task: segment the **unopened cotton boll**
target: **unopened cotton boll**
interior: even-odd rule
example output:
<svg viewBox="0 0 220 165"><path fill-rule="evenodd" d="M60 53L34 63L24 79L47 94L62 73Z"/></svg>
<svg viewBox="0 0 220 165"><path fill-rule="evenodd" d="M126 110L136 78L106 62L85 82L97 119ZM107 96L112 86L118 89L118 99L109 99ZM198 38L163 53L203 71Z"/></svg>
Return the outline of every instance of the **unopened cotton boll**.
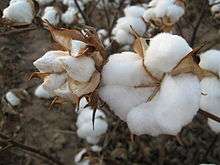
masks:
<svg viewBox="0 0 220 165"><path fill-rule="evenodd" d="M59 58L60 61L64 67L67 72L68 75L73 79L77 81L84 82L88 82L90 79L92 75L95 70L95 63L93 59L89 57L80 57L76 58L71 56L67 56L65 57Z"/></svg>
<svg viewBox="0 0 220 165"><path fill-rule="evenodd" d="M48 91L44 89L42 85L39 85L35 90L34 94L36 94L34 95L40 98L43 98L48 99L53 97L53 95L51 95Z"/></svg>
<svg viewBox="0 0 220 165"><path fill-rule="evenodd" d="M10 91L8 92L7 92L5 96L6 100L11 104L9 105L15 106L19 105L21 102L20 98L18 98L14 92Z"/></svg>
<svg viewBox="0 0 220 165"><path fill-rule="evenodd" d="M122 29L118 29L118 30L115 29L114 33L115 33L113 38L119 43L123 45L129 44L129 45L133 43L134 41L134 36L133 36L129 33Z"/></svg>
<svg viewBox="0 0 220 165"><path fill-rule="evenodd" d="M58 12L55 8L50 6L51 7L46 7L44 11L44 13L42 17L43 20L47 20L49 23L53 25L57 25L59 23L60 19L59 13Z"/></svg>
<svg viewBox="0 0 220 165"><path fill-rule="evenodd" d="M108 61L104 66L102 72L102 81L104 84L113 85L117 85L136 86L145 84L151 80L144 69L142 59L138 54L131 52L121 52L123 53L114 54L109 57Z"/></svg>
<svg viewBox="0 0 220 165"><path fill-rule="evenodd" d="M130 17L121 17L123 18L119 18L117 22L116 28L118 29L122 29L126 31L127 32L131 32L132 34L132 30L131 27L140 35L142 36L145 32L146 30L146 25L144 21L143 22L142 18Z"/></svg>
<svg viewBox="0 0 220 165"><path fill-rule="evenodd" d="M70 24L73 23L74 19L76 19L76 13L79 11L74 8L68 8L66 12L65 10L65 13L62 14L61 17L62 22L66 24Z"/></svg>
<svg viewBox="0 0 220 165"><path fill-rule="evenodd" d="M55 0L36 0L39 4L40 5L46 5L54 1Z"/></svg>
<svg viewBox="0 0 220 165"><path fill-rule="evenodd" d="M146 9L140 6L129 6L124 9L124 13L126 17L142 17L143 14L145 10Z"/></svg>
<svg viewBox="0 0 220 165"><path fill-rule="evenodd" d="M159 75L160 77L163 73L167 72L170 72L178 63L183 58L189 53L193 50L192 49L185 40L181 37L177 35L173 35L168 33L160 33L151 39L150 42L149 46L146 52L145 51L144 63L148 70L153 74Z"/></svg>
<svg viewBox="0 0 220 165"><path fill-rule="evenodd" d="M152 94L153 88L137 88L124 86L114 85L107 85L102 87L101 87L99 91L99 95L103 101L105 101L110 107L110 108L121 120L126 121L127 115L132 108L139 105L140 104L146 102L147 98Z"/></svg>
<svg viewBox="0 0 220 165"><path fill-rule="evenodd" d="M60 57L67 56L68 54L68 52L60 51L48 51L48 52L44 54L41 58L38 59L33 63L36 68L41 72L60 72L64 71L64 69L62 65L60 63L58 59Z"/></svg>
<svg viewBox="0 0 220 165"><path fill-rule="evenodd" d="M200 61L199 66L204 69L208 70L220 75L220 51L218 50L210 49L212 50L209 50L205 52L200 55Z"/></svg>
<svg viewBox="0 0 220 165"><path fill-rule="evenodd" d="M203 79L202 79L201 83L200 81L202 95L201 96L200 104L200 108L205 111L209 112L218 116L220 116L220 108L219 110L220 104L220 80L215 77L208 77Z"/></svg>
<svg viewBox="0 0 220 165"><path fill-rule="evenodd" d="M3 14L3 18L9 19L10 20L14 22L21 23L26 23L30 24L34 18L34 9L32 8L32 4L27 0L21 0L19 1L15 1L10 3L10 5L6 8L4 9Z"/></svg>
<svg viewBox="0 0 220 165"><path fill-rule="evenodd" d="M50 74L50 75L44 78L44 81L42 85L44 89L48 91L49 93L53 93L55 89L57 89L62 86L65 82L67 78L67 75L65 74Z"/></svg>

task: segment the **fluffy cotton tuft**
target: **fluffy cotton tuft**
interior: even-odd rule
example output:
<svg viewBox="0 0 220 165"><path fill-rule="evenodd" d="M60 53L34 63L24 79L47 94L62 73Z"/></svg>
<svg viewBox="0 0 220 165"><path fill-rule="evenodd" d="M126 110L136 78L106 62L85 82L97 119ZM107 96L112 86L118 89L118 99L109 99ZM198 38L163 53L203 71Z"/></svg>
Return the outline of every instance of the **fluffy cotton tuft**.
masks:
<svg viewBox="0 0 220 165"><path fill-rule="evenodd" d="M105 29L99 29L97 32L98 35L101 40L102 40L108 36L108 31Z"/></svg>
<svg viewBox="0 0 220 165"><path fill-rule="evenodd" d="M145 51L144 63L148 70L152 72L154 74L160 74L160 75L166 72L170 72L178 63L183 58L190 52L192 51L192 49L188 44L182 37L175 35L174 35L167 33L160 33L154 37L150 40L150 44L146 52Z"/></svg>
<svg viewBox="0 0 220 165"><path fill-rule="evenodd" d="M114 32L114 36L113 38L119 43L123 45L125 45L129 44L129 45L133 43L134 41L134 36L129 33L128 33L124 30L123 29L119 29L115 28L113 34Z"/></svg>
<svg viewBox="0 0 220 165"><path fill-rule="evenodd" d="M76 18L76 16L77 12L79 11L74 8L69 8L61 15L61 19L63 23L68 24L74 23L73 22Z"/></svg>
<svg viewBox="0 0 220 165"><path fill-rule="evenodd" d="M36 0L39 4L40 5L46 5L54 1L55 0Z"/></svg>
<svg viewBox="0 0 220 165"><path fill-rule="evenodd" d="M10 105L14 106L18 106L21 102L20 98L18 98L14 92L10 91L8 92L7 92L5 96L6 100L10 103Z"/></svg>
<svg viewBox="0 0 220 165"><path fill-rule="evenodd" d="M217 50L211 49L213 50L209 50L205 52L200 55L200 61L199 66L204 69L208 70L220 75L220 51L218 50Z"/></svg>
<svg viewBox="0 0 220 165"><path fill-rule="evenodd" d="M145 10L146 9L140 6L129 6L124 9L124 13L126 17L142 17L143 14Z"/></svg>
<svg viewBox="0 0 220 165"><path fill-rule="evenodd" d="M47 20L50 24L55 25L57 25L59 23L60 19L60 17L58 12L54 7L48 6L50 7L46 7L44 11L44 13L42 17L43 20Z"/></svg>
<svg viewBox="0 0 220 165"><path fill-rule="evenodd" d="M9 19L10 20L14 22L21 23L26 23L30 24L34 18L34 9L32 8L32 4L26 0L21 0L19 1L12 1L8 7L4 9L3 14L3 18Z"/></svg>
<svg viewBox="0 0 220 165"><path fill-rule="evenodd" d="M40 98L43 98L48 99L53 97L53 95L51 95L48 91L44 89L42 85L39 85L35 90L34 94L36 94L34 95Z"/></svg>

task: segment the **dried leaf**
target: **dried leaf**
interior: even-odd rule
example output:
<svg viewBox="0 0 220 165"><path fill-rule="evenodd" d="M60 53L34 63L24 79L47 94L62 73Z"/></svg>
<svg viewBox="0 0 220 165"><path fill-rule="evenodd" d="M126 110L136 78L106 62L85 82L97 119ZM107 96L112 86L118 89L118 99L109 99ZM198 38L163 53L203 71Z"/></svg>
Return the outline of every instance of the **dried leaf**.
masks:
<svg viewBox="0 0 220 165"><path fill-rule="evenodd" d="M91 55L91 56L95 62L96 66L100 67L103 63L104 61L104 60L99 51L94 51Z"/></svg>
<svg viewBox="0 0 220 165"><path fill-rule="evenodd" d="M140 37L136 38L136 39L133 44L133 46L132 46L134 51L143 58L144 58L144 55L148 47L148 46L145 39Z"/></svg>

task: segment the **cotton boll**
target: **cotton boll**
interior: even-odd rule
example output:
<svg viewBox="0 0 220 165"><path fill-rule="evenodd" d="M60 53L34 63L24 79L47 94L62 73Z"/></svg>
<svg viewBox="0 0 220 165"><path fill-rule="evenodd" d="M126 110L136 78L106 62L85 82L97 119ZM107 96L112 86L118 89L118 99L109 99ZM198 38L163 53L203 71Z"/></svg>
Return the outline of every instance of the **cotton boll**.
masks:
<svg viewBox="0 0 220 165"><path fill-rule="evenodd" d="M83 124L77 131L77 135L82 138L91 137L98 137L105 133L107 130L108 126L106 122L106 121L103 120L98 118L98 119L95 120L94 125L94 130L93 127L92 121L88 123Z"/></svg>
<svg viewBox="0 0 220 165"><path fill-rule="evenodd" d="M77 163L81 161L83 156L87 151L85 148L83 149L76 155L75 155L74 159L75 163Z"/></svg>
<svg viewBox="0 0 220 165"><path fill-rule="evenodd" d="M62 86L65 82L67 78L67 75L65 74L50 74L50 75L44 78L44 81L42 85L44 89L48 91L49 93L53 93L55 89L57 89Z"/></svg>
<svg viewBox="0 0 220 165"><path fill-rule="evenodd" d="M132 134L141 135L146 134L154 136L158 136L162 131L160 127L155 118L155 108L156 104L152 102L148 102L150 103L144 103L134 108L128 113L127 118L127 123L130 130Z"/></svg>
<svg viewBox="0 0 220 165"><path fill-rule="evenodd" d="M110 107L110 108L121 120L126 121L127 115L132 108L139 105L140 104L146 102L149 96L152 94L153 88L137 88L124 86L114 85L108 85L100 88L99 93L100 98L107 103Z"/></svg>
<svg viewBox="0 0 220 165"><path fill-rule="evenodd" d="M120 29L116 31L115 30L115 34L113 38L119 43L123 45L129 44L129 45L133 43L134 41L134 37L129 33L124 30Z"/></svg>
<svg viewBox="0 0 220 165"><path fill-rule="evenodd" d="M117 22L116 28L118 29L122 29L126 31L127 32L132 32L131 26L139 35L143 36L142 35L145 33L146 29L146 25L144 21L143 22L142 18L130 17L121 17L123 18L119 18Z"/></svg>
<svg viewBox="0 0 220 165"><path fill-rule="evenodd" d="M39 85L35 90L34 94L36 94L34 95L40 98L43 98L48 99L53 97L53 95L52 95L47 91L44 89L42 85Z"/></svg>
<svg viewBox="0 0 220 165"><path fill-rule="evenodd" d="M154 9L156 17L162 18L163 17L166 15L167 9L171 4L172 6L172 1L170 0L160 0L157 4Z"/></svg>
<svg viewBox="0 0 220 165"><path fill-rule="evenodd" d="M84 108L88 103L87 99L84 97L83 96L80 100L79 107L79 111L80 109L79 113L84 110ZM76 108L76 110L77 110L77 109Z"/></svg>
<svg viewBox="0 0 220 165"><path fill-rule="evenodd" d="M26 0L21 0L23 1L18 1L10 3L10 5L6 8L4 9L3 14L3 18L9 19L10 20L14 22L21 23L28 23L28 24L32 23L32 21L34 17L34 10L32 8L31 3Z"/></svg>
<svg viewBox="0 0 220 165"><path fill-rule="evenodd" d="M66 12L65 10L65 14L64 12L61 17L62 22L66 24L70 24L73 23L73 22L76 18L76 13L79 11L74 8L68 8Z"/></svg>
<svg viewBox="0 0 220 165"><path fill-rule="evenodd" d="M205 111L209 112L218 116L220 116L220 108L219 110L220 104L220 80L215 77L209 78L211 77L209 77L202 79L202 81L200 83L201 87L201 91L203 94L201 96L200 104L200 108Z"/></svg>
<svg viewBox="0 0 220 165"><path fill-rule="evenodd" d="M47 20L50 24L55 25L57 25L59 23L60 17L58 11L53 7L46 7L44 11L44 13L42 17L42 20Z"/></svg>
<svg viewBox="0 0 220 165"><path fill-rule="evenodd" d="M212 130L216 133L219 133L220 131L220 123L215 121L211 119L208 119L208 124Z"/></svg>
<svg viewBox="0 0 220 165"><path fill-rule="evenodd" d="M129 6L124 9L124 13L126 17L142 17L143 14L145 10L143 7L139 6Z"/></svg>
<svg viewBox="0 0 220 165"><path fill-rule="evenodd" d="M71 40L71 56L76 57L78 56L81 50L86 48L87 44L81 41L77 40Z"/></svg>
<svg viewBox="0 0 220 165"><path fill-rule="evenodd" d="M93 145L92 147L91 145L91 150L94 152L101 152L102 151L102 147L97 145Z"/></svg>
<svg viewBox="0 0 220 165"><path fill-rule="evenodd" d="M107 48L111 46L111 39L110 38L106 38L103 43L106 48L107 46Z"/></svg>
<svg viewBox="0 0 220 165"><path fill-rule="evenodd" d="M75 97L74 96L72 92L69 87L68 82L65 83L57 89L55 91L54 89L54 94L57 96L67 100L74 100Z"/></svg>
<svg viewBox="0 0 220 165"><path fill-rule="evenodd" d="M155 7L160 0L151 0L149 3L149 7Z"/></svg>
<svg viewBox="0 0 220 165"><path fill-rule="evenodd" d="M178 63L183 58L190 52L192 51L192 49L188 44L182 37L175 35L174 35L167 33L160 33L154 37L150 40L150 44L146 52L145 51L144 63L147 68L151 73L156 74L161 76L164 72L170 72Z"/></svg>
<svg viewBox="0 0 220 165"><path fill-rule="evenodd" d="M199 66L202 68L213 72L219 74L220 70L220 51L218 50L210 49L212 50L209 50L205 52L200 55L200 61Z"/></svg>
<svg viewBox="0 0 220 165"><path fill-rule="evenodd" d="M46 5L54 1L55 0L36 0L39 4L40 5Z"/></svg>
<svg viewBox="0 0 220 165"><path fill-rule="evenodd" d="M211 12L214 13L220 12L220 4L216 4L218 5L213 5L211 8Z"/></svg>
<svg viewBox="0 0 220 165"><path fill-rule="evenodd" d="M172 23L173 23L177 22L180 18L185 12L183 8L179 6L175 5L170 5L167 9L167 13L166 14L170 19Z"/></svg>
<svg viewBox="0 0 220 165"><path fill-rule="evenodd" d="M37 59L33 64L40 72L60 72L64 71L64 69L62 65L60 63L58 59L60 57L67 56L68 54L68 52L60 51L48 51L48 52L44 54L41 58Z"/></svg>
<svg viewBox="0 0 220 165"><path fill-rule="evenodd" d="M129 45L124 45L124 46L120 48L120 51L124 52L125 51L130 51L131 50L131 46Z"/></svg>
<svg viewBox="0 0 220 165"><path fill-rule="evenodd" d="M102 40L108 36L108 31L105 29L99 29L97 32L98 35L101 40Z"/></svg>
<svg viewBox="0 0 220 165"><path fill-rule="evenodd" d="M143 17L146 22L148 22L152 19L155 19L156 17L155 13L154 8L150 8L148 9L144 12Z"/></svg>
<svg viewBox="0 0 220 165"><path fill-rule="evenodd" d="M71 56L67 56L65 57L59 58L60 61L64 67L67 72L68 75L73 79L77 81L84 82L88 82L90 79L92 75L95 70L95 64L92 58L88 57L82 57L76 58Z"/></svg>
<svg viewBox="0 0 220 165"><path fill-rule="evenodd" d="M183 74L173 77L169 75L166 76L163 81L161 85L160 91L158 95L157 102L157 107L154 113L155 113L156 119L159 124L160 122L160 126L163 131L162 133L165 134L176 135L182 128L184 126L191 122L193 118L196 114L199 109L200 99L201 94L200 87L199 79L194 75L192 74Z"/></svg>
<svg viewBox="0 0 220 165"><path fill-rule="evenodd" d="M118 85L137 86L142 85L150 82L151 79L149 77L144 69L142 61L142 59L138 54L131 52L123 52L118 54L114 54L110 56L108 61L104 66L102 72L102 81L104 84L113 85Z"/></svg>
<svg viewBox="0 0 220 165"><path fill-rule="evenodd" d="M21 100L17 97L15 93L11 91L10 91L6 93L5 97L8 102L9 103L11 104L9 105L15 106L19 105L21 102Z"/></svg>
<svg viewBox="0 0 220 165"><path fill-rule="evenodd" d="M89 136L87 138L86 136L86 141L90 144L97 144L99 142L100 138L99 137L95 137Z"/></svg>

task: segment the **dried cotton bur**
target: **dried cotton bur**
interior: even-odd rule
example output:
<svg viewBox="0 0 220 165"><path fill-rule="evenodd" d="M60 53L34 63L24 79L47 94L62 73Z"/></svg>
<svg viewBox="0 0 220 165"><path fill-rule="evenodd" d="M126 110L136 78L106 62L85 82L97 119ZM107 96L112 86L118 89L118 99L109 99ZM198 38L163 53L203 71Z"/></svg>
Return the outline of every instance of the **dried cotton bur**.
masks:
<svg viewBox="0 0 220 165"><path fill-rule="evenodd" d="M201 68L193 60L193 56L197 54L199 49L192 49L182 37L166 33L160 33L151 39L149 46L146 43L143 38L137 38L134 45L134 49L137 53L129 52L124 52L111 55L102 72L102 85L99 91L100 96L110 107L118 117L127 122L128 126L132 133L137 135L146 134L157 136L161 134L176 135L181 131L182 127L190 123L200 107L201 90L200 87L200 80L207 76L213 76L217 78L215 74Z"/></svg>
<svg viewBox="0 0 220 165"><path fill-rule="evenodd" d="M37 13L37 8L35 2L31 0L11 0L9 6L3 10L3 21L4 21L8 24L14 26L26 25L31 24L34 18L36 13Z"/></svg>
<svg viewBox="0 0 220 165"><path fill-rule="evenodd" d="M77 105L78 106L80 99L84 96L87 98L88 102L92 109L96 109L97 105L97 101L90 97L97 95L96 89L99 85L101 76L100 71L102 68L103 63L106 56L104 47L100 41L96 32L93 28L89 27L79 30L72 29L72 30L61 28L55 27L47 22L45 22L45 25L52 35L54 40L63 47L67 51L49 51L40 58L33 63L40 72L36 72L32 74L31 78L35 77L39 77L44 79L43 85L41 85L43 89L47 91L50 96L55 96L53 103L67 101Z"/></svg>

